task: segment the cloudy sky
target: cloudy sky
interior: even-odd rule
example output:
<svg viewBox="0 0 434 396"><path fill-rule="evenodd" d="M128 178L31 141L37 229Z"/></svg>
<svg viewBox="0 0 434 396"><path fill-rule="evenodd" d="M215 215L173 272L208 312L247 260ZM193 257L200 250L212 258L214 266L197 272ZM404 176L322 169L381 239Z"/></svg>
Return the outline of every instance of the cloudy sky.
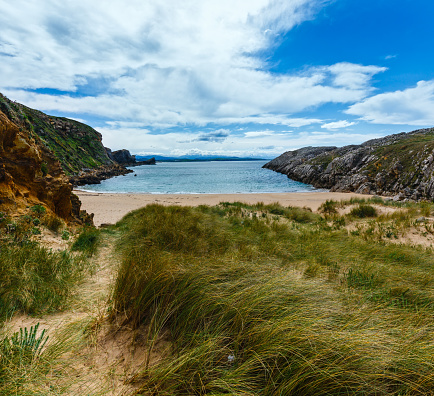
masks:
<svg viewBox="0 0 434 396"><path fill-rule="evenodd" d="M73 118L89 124L102 133L104 144L113 149L128 148L134 153L171 155L204 154L273 157L287 150L309 145L341 145L359 143L370 138L434 125L434 2L430 0L131 0L38 0L0 0L0 91L11 99L51 114Z"/></svg>

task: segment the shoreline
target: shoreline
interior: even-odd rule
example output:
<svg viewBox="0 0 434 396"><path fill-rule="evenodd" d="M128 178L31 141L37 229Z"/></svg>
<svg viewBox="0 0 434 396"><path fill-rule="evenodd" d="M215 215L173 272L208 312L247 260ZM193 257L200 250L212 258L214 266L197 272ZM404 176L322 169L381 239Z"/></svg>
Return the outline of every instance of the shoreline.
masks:
<svg viewBox="0 0 434 396"><path fill-rule="evenodd" d="M97 227L104 223L113 224L120 220L129 212L154 203L164 205L197 206L202 205L216 205L222 202L241 202L249 204L254 204L260 202L267 204L271 204L277 202L283 206L289 206L306 207L316 211L323 202L332 199L338 201L353 198L351 197L367 198L372 195L323 191L307 192L275 193L251 193L229 194L157 194L135 193L107 193L89 192L74 188L73 193L77 195L82 203L81 209L85 210L89 213L94 213L94 223Z"/></svg>

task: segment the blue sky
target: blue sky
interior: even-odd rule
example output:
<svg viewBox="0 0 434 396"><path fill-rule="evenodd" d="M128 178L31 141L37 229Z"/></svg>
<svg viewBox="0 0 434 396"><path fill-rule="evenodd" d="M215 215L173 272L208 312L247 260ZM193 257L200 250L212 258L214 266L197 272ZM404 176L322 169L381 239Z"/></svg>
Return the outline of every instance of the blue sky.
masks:
<svg viewBox="0 0 434 396"><path fill-rule="evenodd" d="M204 154L273 157L285 151L305 146L357 144L369 139L399 132L434 126L434 2L427 0L222 0L167 0L129 1L41 0L37 2L0 0L0 91L10 98L53 115L67 116L88 123L103 134L103 144L114 149L127 148L134 153L171 155Z"/></svg>

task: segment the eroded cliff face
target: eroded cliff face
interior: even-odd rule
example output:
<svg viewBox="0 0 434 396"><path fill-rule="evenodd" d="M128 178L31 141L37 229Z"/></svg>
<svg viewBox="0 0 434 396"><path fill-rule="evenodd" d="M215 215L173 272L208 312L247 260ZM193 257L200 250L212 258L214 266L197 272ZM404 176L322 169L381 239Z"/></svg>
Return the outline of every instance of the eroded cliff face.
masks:
<svg viewBox="0 0 434 396"><path fill-rule="evenodd" d="M42 204L60 217L68 221L79 216L80 207L75 203L74 208L71 202L72 187L60 164L49 150L30 136L29 132L14 123L0 110L0 209L10 212L19 213L31 205Z"/></svg>
<svg viewBox="0 0 434 396"><path fill-rule="evenodd" d="M409 133L402 133L368 141L360 145L353 145L340 148L334 147L309 147L287 152L264 165L264 167L287 175L291 179L312 185L318 188L325 188L333 191L396 196L398 200L407 199L434 199L434 128L413 131Z"/></svg>

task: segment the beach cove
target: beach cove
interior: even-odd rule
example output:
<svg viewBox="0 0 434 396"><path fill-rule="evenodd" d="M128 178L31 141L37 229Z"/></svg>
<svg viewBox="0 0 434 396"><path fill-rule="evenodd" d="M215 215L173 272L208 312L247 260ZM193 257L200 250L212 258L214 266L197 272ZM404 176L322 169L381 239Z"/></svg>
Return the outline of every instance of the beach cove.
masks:
<svg viewBox="0 0 434 396"><path fill-rule="evenodd" d="M119 221L129 212L140 208L150 204L190 206L209 205L216 205L222 202L241 202L249 204L254 204L260 202L267 204L278 202L282 206L308 207L315 212L321 204L328 200L346 200L353 197L364 198L369 198L369 195L365 195L353 193L323 192L285 193L266 193L244 194L161 194L95 193L78 190L73 192L78 195L82 203L82 209L94 214L94 223L97 227L103 224L113 224Z"/></svg>

